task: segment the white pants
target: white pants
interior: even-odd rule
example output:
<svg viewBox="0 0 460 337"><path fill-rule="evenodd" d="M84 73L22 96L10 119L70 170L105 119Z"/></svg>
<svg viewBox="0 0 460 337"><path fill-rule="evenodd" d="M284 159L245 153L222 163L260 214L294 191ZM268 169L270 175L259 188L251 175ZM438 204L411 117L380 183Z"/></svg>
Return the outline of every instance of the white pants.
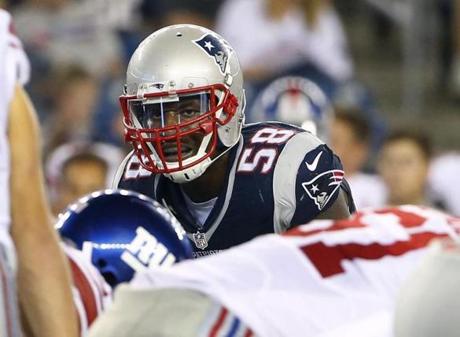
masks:
<svg viewBox="0 0 460 337"><path fill-rule="evenodd" d="M234 337L255 336L244 323L214 300L203 294L192 290L184 289L156 289L148 290L132 289L127 285L122 285L116 290L113 304L106 312L97 319L90 329L89 337L197 337L220 336L230 336Z"/></svg>

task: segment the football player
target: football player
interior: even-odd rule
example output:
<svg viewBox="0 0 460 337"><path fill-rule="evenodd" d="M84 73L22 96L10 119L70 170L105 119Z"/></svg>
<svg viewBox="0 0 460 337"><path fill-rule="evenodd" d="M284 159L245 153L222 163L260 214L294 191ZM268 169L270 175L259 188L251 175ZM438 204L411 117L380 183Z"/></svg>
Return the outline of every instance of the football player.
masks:
<svg viewBox="0 0 460 337"><path fill-rule="evenodd" d="M431 209L412 206L361 211L348 220L318 220L289 230L281 235L269 234L216 255L182 262L166 270L155 270L137 274L130 285L119 286L112 306L95 324L89 335L98 337L113 336L119 337L158 336L193 337L200 336L261 336L265 337L350 336L392 336L393 316L398 291L407 277L429 251L428 244L436 238L449 238L458 240L460 220Z"/></svg>
<svg viewBox="0 0 460 337"><path fill-rule="evenodd" d="M75 308L78 314L80 333L81 337L86 336L89 328L96 318L110 305L112 298L112 288L106 282L99 272L82 252L71 245L65 242L61 245L68 260L71 271L73 284L72 288Z"/></svg>
<svg viewBox="0 0 460 337"><path fill-rule="evenodd" d="M79 314L81 336L85 336L92 323L111 303L112 289L122 282L130 281L136 272L160 266L165 267L184 259L192 258L192 248L184 230L167 209L147 197L131 191L116 190L102 190L86 195L67 207L66 211L60 215L56 227L63 240L63 248L69 260L73 278L75 306Z"/></svg>
<svg viewBox="0 0 460 337"><path fill-rule="evenodd" d="M122 163L114 181L114 187L137 191L151 197L169 208L181 223L194 243L195 256L208 255L244 242L260 234L280 232L318 217L331 218L347 218L354 208L350 191L343 177L344 173L339 159L322 141L300 127L274 122L244 125L245 100L242 73L235 52L223 38L208 29L193 25L175 25L163 28L153 33L140 44L130 60L124 94L120 98L124 119L127 141L132 143L134 149Z"/></svg>
<svg viewBox="0 0 460 337"><path fill-rule="evenodd" d="M0 336L21 336L21 330L25 329L35 336L59 337L66 336L72 337L78 334L77 317L73 306L70 282L70 274L66 268L65 259L59 245L58 237L53 229L49 208L44 192L43 173L41 167L39 130L36 114L22 86L27 81L29 74L29 64L19 39L15 36L11 16L0 8L0 177ZM24 327L20 327L18 315L16 287L17 289Z"/></svg>
<svg viewBox="0 0 460 337"><path fill-rule="evenodd" d="M111 287L116 287L119 283L130 281L135 272L160 266L164 267L185 259L192 258L192 248L183 228L167 209L148 197L132 191L118 190L103 190L94 192L83 197L68 207L66 211L60 216L56 226L64 242L83 252L86 258L95 266Z"/></svg>

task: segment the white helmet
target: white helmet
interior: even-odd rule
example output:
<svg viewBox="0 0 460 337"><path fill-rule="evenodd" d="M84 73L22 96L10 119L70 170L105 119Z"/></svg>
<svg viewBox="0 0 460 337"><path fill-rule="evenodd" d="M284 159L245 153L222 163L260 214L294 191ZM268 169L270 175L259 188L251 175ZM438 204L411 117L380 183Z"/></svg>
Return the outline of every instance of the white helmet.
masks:
<svg viewBox="0 0 460 337"><path fill-rule="evenodd" d="M199 26L185 24L165 27L151 34L137 48L130 60L127 71L127 80L124 94L120 98L126 132L126 140L132 143L135 151L143 167L154 173L160 173L179 183L190 181L202 175L209 165L238 142L244 120L245 97L243 87L243 77L235 52L224 39L212 31Z"/></svg>

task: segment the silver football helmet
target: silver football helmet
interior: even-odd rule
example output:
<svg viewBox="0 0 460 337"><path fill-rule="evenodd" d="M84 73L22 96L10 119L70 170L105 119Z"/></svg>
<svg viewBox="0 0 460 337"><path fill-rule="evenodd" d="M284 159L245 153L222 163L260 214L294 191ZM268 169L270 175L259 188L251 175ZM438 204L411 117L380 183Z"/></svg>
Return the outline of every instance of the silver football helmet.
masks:
<svg viewBox="0 0 460 337"><path fill-rule="evenodd" d="M131 58L128 67L124 94L119 98L123 112L127 141L131 142L142 166L152 172L163 174L175 182L181 183L193 180L203 174L209 165L238 142L244 120L245 97L243 87L243 77L237 57L233 49L222 37L210 30L196 25L183 24L165 27L153 33L141 42Z"/></svg>

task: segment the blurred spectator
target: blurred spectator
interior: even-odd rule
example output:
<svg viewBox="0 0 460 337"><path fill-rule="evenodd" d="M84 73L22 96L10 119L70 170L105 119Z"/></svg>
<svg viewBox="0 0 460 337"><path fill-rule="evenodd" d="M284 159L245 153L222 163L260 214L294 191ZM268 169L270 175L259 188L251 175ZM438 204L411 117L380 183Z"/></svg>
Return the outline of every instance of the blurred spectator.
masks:
<svg viewBox="0 0 460 337"><path fill-rule="evenodd" d="M308 77L315 82L325 91L326 95L330 97L334 91L337 84L352 77L353 73L352 61L348 53L346 37L340 20L330 1L320 0L227 0L222 6L218 14L216 25L216 30L236 49L245 77L248 106L250 108L259 91L275 78L287 75L296 75Z"/></svg>
<svg viewBox="0 0 460 337"><path fill-rule="evenodd" d="M440 208L444 209L453 215L460 216L460 152L448 152L440 155L433 159L430 165L429 174L429 183L430 191L432 194L432 198Z"/></svg>
<svg viewBox="0 0 460 337"><path fill-rule="evenodd" d="M100 143L76 142L63 144L54 150L49 156L46 162L46 176L49 189L51 205L55 215L59 214L66 206L80 197L88 193L98 190L110 187L117 168L125 154L118 148L111 145Z"/></svg>
<svg viewBox="0 0 460 337"><path fill-rule="evenodd" d="M126 147L128 153L131 149L130 145L124 143L124 131L122 118L122 114L119 103L119 97L121 94L124 80L120 80L104 81L102 84L101 93L99 96L92 122L91 139L98 142L110 143L116 146L122 147Z"/></svg>
<svg viewBox="0 0 460 337"><path fill-rule="evenodd" d="M431 156L431 142L426 134L413 131L401 131L392 132L384 141L381 151L378 166L378 170L386 186L387 190L386 204L393 205L411 204L432 206L431 200L429 200L427 191L428 169Z"/></svg>
<svg viewBox="0 0 460 337"><path fill-rule="evenodd" d="M335 109L335 114L330 129L330 145L332 149L340 158L343 165L347 181L349 182L357 209L368 207L376 207L384 205L385 201L385 188L380 178L373 174L363 172L369 158L370 142L371 131L368 122L362 115L360 111L343 109Z"/></svg>
<svg viewBox="0 0 460 337"><path fill-rule="evenodd" d="M175 24L186 23L199 25L207 28L214 29L215 21L217 13L223 1L224 0L202 0L198 1L182 0L157 0L157 8L160 6L163 14L162 21L163 26ZM145 3L153 3L152 1L146 0Z"/></svg>
<svg viewBox="0 0 460 337"><path fill-rule="evenodd" d="M32 61L37 57L53 65L77 64L92 74L98 77L112 71L114 66L119 67L120 51L120 44L112 25L114 10L109 11L104 9L102 1L50 0L28 0L14 10L17 31L31 55Z"/></svg>
<svg viewBox="0 0 460 337"><path fill-rule="evenodd" d="M436 2L438 13L438 18L440 30L439 38L440 40L440 88L442 93L448 93L455 98L460 98L460 0L440 0Z"/></svg>
<svg viewBox="0 0 460 337"><path fill-rule="evenodd" d="M373 91L364 83L356 79L353 79L340 84L337 88L332 98L333 104L336 109L354 111L367 121L370 128L369 142L370 150L368 163L372 163L375 162L375 155L379 150L387 130L387 123L378 107Z"/></svg>
<svg viewBox="0 0 460 337"><path fill-rule="evenodd" d="M134 20L134 8L141 0L23 0L19 5L15 6L14 11L17 33L22 39L32 63L32 80L28 88L31 95L37 105L40 119L42 123L53 108L53 93L48 89L54 80L51 76L57 68L64 68L75 65L91 75L97 82L118 77L122 72L122 63L129 51L129 42L132 35L123 33L135 28L138 20Z"/></svg>
<svg viewBox="0 0 460 337"><path fill-rule="evenodd" d="M78 140L89 140L92 125L92 121L98 94L98 85L95 79L87 72L78 66L70 66L57 70L53 76L54 80L52 84L54 97L54 110L46 119L44 124L45 132L45 153L66 142Z"/></svg>
<svg viewBox="0 0 460 337"><path fill-rule="evenodd" d="M347 52L345 34L341 23L330 1L318 0L227 0L221 8L217 20L216 28L218 32L224 36L238 53L243 70L248 80L266 78L301 63L308 62L312 63L322 71L338 81L349 79L352 75L352 62Z"/></svg>

